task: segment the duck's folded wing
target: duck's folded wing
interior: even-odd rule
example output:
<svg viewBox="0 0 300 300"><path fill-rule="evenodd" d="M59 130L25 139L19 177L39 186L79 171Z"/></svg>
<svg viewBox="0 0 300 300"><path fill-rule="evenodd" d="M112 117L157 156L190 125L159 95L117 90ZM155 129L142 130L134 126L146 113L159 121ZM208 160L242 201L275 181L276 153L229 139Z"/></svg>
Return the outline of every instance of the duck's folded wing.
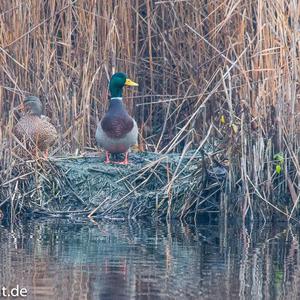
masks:
<svg viewBox="0 0 300 300"><path fill-rule="evenodd" d="M39 136L39 142L41 145L41 147L46 149L47 148L53 145L58 138L58 134L56 128L49 122L45 119L42 119L42 121L40 125Z"/></svg>
<svg viewBox="0 0 300 300"><path fill-rule="evenodd" d="M132 130L134 126L134 122L132 118L127 114L123 113L124 114L113 114L107 113L104 117L101 122L101 126L103 130L109 137L117 139L123 137Z"/></svg>

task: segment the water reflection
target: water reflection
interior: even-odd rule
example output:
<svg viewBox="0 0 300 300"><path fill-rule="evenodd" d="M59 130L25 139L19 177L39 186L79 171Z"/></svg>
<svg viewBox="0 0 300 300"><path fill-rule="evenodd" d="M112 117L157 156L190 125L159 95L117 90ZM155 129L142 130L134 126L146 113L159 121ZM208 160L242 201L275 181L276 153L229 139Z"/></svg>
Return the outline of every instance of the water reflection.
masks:
<svg viewBox="0 0 300 300"><path fill-rule="evenodd" d="M39 220L26 223L13 228L0 227L0 281L2 286L11 287L18 285L28 289L28 299L264 299L296 299L300 296L298 291L300 268L298 230L280 226L269 226L246 229L239 226L208 225L190 226L182 224L146 223L78 223L65 220L43 221Z"/></svg>

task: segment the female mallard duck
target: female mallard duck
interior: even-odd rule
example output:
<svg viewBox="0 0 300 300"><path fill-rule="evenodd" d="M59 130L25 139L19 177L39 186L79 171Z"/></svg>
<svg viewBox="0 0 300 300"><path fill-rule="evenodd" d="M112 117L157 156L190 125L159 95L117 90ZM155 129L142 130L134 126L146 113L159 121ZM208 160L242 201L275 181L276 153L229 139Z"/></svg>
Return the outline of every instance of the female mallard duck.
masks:
<svg viewBox="0 0 300 300"><path fill-rule="evenodd" d="M138 133L138 128L136 122L128 113L122 101L122 90L124 86L138 86L138 84L127 78L126 74L122 73L115 73L111 78L109 85L111 96L108 110L97 126L96 137L97 145L105 149L106 151L106 158L105 163L110 163L109 153L125 153L125 160L119 163L128 165L128 149L137 143Z"/></svg>
<svg viewBox="0 0 300 300"><path fill-rule="evenodd" d="M39 98L33 96L29 96L25 98L24 102L21 106L25 113L25 115L21 117L19 121L16 125L14 131L17 138L23 143L27 150L32 151L35 149L37 156L38 154L38 150L44 152L46 159L48 156L48 151L49 147L53 144L58 137L57 132L54 126L49 122L47 117L42 115L42 104Z"/></svg>

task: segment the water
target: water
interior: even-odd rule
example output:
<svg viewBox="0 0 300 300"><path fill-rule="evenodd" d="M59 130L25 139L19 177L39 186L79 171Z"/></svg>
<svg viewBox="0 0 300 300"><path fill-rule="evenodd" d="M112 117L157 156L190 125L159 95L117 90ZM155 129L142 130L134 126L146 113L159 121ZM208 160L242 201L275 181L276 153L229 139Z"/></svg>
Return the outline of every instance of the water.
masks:
<svg viewBox="0 0 300 300"><path fill-rule="evenodd" d="M48 221L36 220L12 228L0 227L0 285L11 288L17 286L26 288L28 292L28 299L178 299L299 299L300 267L299 234L298 230L284 226L267 226L247 229L234 225L204 225L194 226L182 224L148 223L111 223L107 222L91 223L78 223L65 220L54 220Z"/></svg>

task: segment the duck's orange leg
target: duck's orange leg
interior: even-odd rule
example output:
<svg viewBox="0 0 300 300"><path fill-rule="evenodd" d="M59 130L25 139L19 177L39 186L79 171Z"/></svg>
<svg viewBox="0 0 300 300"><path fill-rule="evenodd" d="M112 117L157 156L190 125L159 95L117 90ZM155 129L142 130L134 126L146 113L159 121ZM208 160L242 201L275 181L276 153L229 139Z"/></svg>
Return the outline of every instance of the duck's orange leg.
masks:
<svg viewBox="0 0 300 300"><path fill-rule="evenodd" d="M49 153L48 149L46 149L44 155L44 157L47 161L49 157Z"/></svg>
<svg viewBox="0 0 300 300"><path fill-rule="evenodd" d="M106 151L106 158L105 162L106 164L110 163L110 155L108 151Z"/></svg>
<svg viewBox="0 0 300 300"><path fill-rule="evenodd" d="M37 134L34 145L35 145L35 157L38 161L40 159L39 146L38 148L39 142L39 133L37 133Z"/></svg>

